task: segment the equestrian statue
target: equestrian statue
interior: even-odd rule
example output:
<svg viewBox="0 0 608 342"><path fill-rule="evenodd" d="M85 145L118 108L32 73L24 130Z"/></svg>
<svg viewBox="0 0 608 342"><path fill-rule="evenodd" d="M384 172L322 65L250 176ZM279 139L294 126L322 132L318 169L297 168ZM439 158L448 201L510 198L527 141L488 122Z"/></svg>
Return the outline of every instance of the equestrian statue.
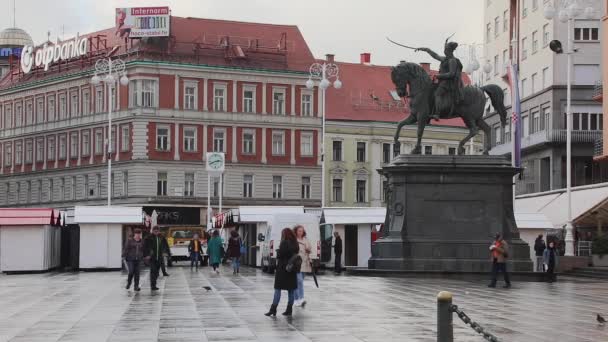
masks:
<svg viewBox="0 0 608 342"><path fill-rule="evenodd" d="M425 52L440 62L439 73L431 75L417 63L402 62L392 69L391 77L399 97L409 97L410 116L399 122L394 138L395 146L395 155L400 153L399 137L402 126L417 124L417 142L411 154L421 154L421 141L425 127L431 120L446 119L460 117L469 130L469 134L458 144L458 155L466 154L464 145L481 130L485 133L483 154L488 155L491 148L491 128L483 119L487 93L493 106L499 114L502 126L506 124L507 114L504 104L504 92L498 85L491 84L481 87L468 85L464 86L462 80L462 65L459 59L453 55L459 44L448 39L444 43L444 57L426 47L414 48L391 41L396 44L407 48Z"/></svg>

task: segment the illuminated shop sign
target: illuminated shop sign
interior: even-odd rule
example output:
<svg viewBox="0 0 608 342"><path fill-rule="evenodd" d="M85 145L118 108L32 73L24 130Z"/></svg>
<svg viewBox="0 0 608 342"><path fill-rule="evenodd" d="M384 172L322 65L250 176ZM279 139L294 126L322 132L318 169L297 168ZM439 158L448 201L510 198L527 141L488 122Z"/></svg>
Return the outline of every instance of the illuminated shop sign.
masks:
<svg viewBox="0 0 608 342"><path fill-rule="evenodd" d="M55 44L46 43L42 46L36 49L32 46L24 46L21 52L21 68L24 73L29 73L33 67L43 67L46 72L52 63L56 63L63 60L67 60L85 55L88 49L88 41L87 37L80 37L77 35L74 39L67 41L59 41Z"/></svg>

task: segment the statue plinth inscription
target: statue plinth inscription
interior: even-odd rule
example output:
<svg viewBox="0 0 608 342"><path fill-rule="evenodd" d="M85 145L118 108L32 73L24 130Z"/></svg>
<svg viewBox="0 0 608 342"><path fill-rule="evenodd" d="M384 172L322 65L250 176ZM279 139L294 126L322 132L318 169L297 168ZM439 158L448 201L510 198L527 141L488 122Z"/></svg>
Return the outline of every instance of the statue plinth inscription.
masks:
<svg viewBox="0 0 608 342"><path fill-rule="evenodd" d="M528 245L520 239L513 212L513 178L520 170L512 167L506 158L490 156L464 156L400 155L389 165L379 171L388 178L388 194L387 213L383 237L377 240L372 247L372 258L368 261L371 269L388 269L466 272L480 272L489 271L491 267L489 247L496 232L501 232L510 245L510 271L532 271Z"/></svg>

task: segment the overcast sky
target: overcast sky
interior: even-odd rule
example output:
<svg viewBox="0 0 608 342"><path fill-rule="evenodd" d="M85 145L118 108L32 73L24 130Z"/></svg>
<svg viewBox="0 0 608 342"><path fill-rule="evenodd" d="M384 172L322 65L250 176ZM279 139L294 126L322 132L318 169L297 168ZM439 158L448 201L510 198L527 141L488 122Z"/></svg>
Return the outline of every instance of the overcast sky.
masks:
<svg viewBox="0 0 608 342"><path fill-rule="evenodd" d="M425 53L415 53L388 43L385 37L413 46L425 46L442 51L442 44L446 37L455 32L454 40L461 43L481 42L483 38L483 0L270 0L52 0L17 0L16 26L27 31L37 44L45 40L49 30L53 41L57 36L67 38L78 32L85 33L114 26L114 8L119 7L150 6L170 6L173 15L294 25L299 27L316 58L321 58L327 53L334 53L339 61L358 62L360 53L369 51L372 55L372 64L393 65L404 59L417 62L432 61ZM0 16L2 28L13 26L13 0L0 0Z"/></svg>

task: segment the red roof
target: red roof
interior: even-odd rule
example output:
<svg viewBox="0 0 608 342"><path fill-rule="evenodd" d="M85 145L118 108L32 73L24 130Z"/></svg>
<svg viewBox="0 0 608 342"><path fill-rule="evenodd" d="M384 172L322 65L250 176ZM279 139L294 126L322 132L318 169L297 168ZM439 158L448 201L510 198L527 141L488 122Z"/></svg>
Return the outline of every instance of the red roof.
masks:
<svg viewBox="0 0 608 342"><path fill-rule="evenodd" d="M0 227L10 225L10 226L19 225L55 225L56 218L59 213L50 208L0 208Z"/></svg>
<svg viewBox="0 0 608 342"><path fill-rule="evenodd" d="M242 22L195 18L186 18L171 16L170 39L151 38L147 40L133 39L127 42L116 35L116 31L114 27L80 36L93 37L89 51L90 58L77 59L70 62L53 64L47 73L33 70L30 74L11 78L10 73L0 81L0 88L23 82L38 80L47 76L71 73L93 68L96 58L103 56L114 47L118 48L113 55L119 55L126 60L162 60L195 64L281 71L292 71L307 72L310 65L314 62L314 58L300 31L297 26ZM18 70L18 60L13 70ZM104 36L101 40L97 40L97 36ZM104 39L105 45L99 45Z"/></svg>
<svg viewBox="0 0 608 342"><path fill-rule="evenodd" d="M404 100L396 101L390 93L395 87L391 79L391 66L368 65L357 63L335 62L339 68L339 73L343 87L338 90L331 88L327 90L327 100L326 105L327 119L332 120L365 121L398 122L404 119L410 115L408 101ZM446 120L432 121L433 125L465 127L460 117ZM470 80L464 72L462 77L465 84L470 84ZM431 71L432 75L437 71Z"/></svg>

